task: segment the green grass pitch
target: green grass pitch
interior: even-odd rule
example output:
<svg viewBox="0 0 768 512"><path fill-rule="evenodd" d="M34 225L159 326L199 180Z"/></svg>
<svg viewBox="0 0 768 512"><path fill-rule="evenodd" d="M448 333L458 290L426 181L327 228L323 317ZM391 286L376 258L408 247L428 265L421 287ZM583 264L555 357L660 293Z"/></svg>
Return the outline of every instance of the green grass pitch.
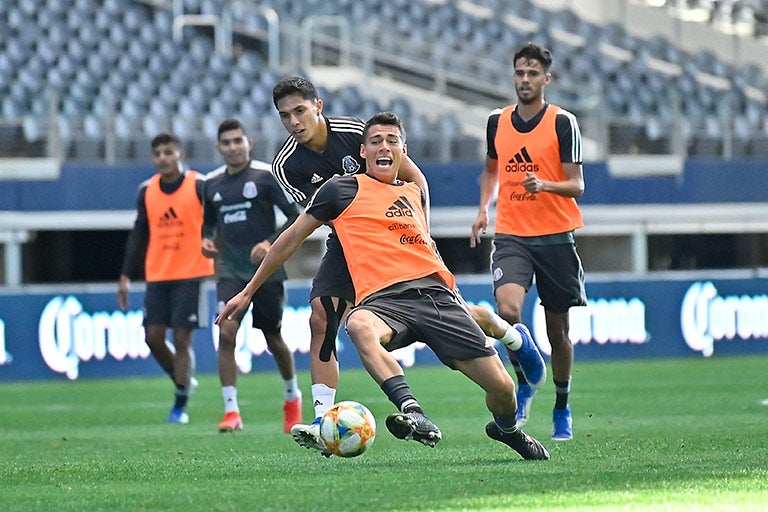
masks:
<svg viewBox="0 0 768 512"><path fill-rule="evenodd" d="M573 384L574 441L550 442L553 389L551 382L537 395L526 431L547 445L553 458L546 462L527 462L501 444L484 437L484 425L489 419L480 390L459 374L440 366L406 369L409 382L429 416L441 427L445 438L434 449L392 438L382 421L394 409L370 378L360 370L342 370L338 398L359 400L371 409L379 423L377 437L369 452L355 459L326 458L296 445L282 430L282 384L276 372L240 376L238 390L246 430L233 434L219 434L215 428L224 410L216 375L200 375L200 389L190 400L190 425L164 424L173 391L167 378L4 384L0 388L0 507L6 511L324 511L421 511L584 510L721 511L768 510L768 395L768 359L764 356L617 362L576 362ZM312 416L307 372L299 374L305 395L304 418Z"/></svg>

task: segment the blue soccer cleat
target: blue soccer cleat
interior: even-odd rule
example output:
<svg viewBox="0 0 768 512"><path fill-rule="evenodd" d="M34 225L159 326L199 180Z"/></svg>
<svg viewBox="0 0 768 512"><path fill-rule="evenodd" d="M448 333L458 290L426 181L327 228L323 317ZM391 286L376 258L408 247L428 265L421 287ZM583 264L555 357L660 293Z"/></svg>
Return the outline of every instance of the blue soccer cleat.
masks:
<svg viewBox="0 0 768 512"><path fill-rule="evenodd" d="M530 387L536 390L540 389L544 384L547 376L546 365L527 327L521 323L517 323L512 326L521 334L523 341L521 348L514 352L523 374Z"/></svg>
<svg viewBox="0 0 768 512"><path fill-rule="evenodd" d="M166 421L169 423L184 424L189 423L189 415L182 409L175 408L172 408Z"/></svg>
<svg viewBox="0 0 768 512"><path fill-rule="evenodd" d="M572 428L572 419L570 407L567 405L565 409L553 409L553 431L552 440L557 441L565 441L573 439Z"/></svg>
<svg viewBox="0 0 768 512"><path fill-rule="evenodd" d="M537 391L527 384L519 384L516 394L517 404L516 426L519 428L523 426L528 420L533 399L537 392Z"/></svg>

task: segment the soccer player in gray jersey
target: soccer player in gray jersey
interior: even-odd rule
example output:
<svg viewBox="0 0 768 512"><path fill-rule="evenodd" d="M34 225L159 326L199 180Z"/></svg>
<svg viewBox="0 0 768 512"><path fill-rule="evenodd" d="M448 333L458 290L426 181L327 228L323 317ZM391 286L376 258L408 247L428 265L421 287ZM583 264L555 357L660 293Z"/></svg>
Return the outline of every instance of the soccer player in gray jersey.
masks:
<svg viewBox="0 0 768 512"><path fill-rule="evenodd" d="M226 119L219 125L217 147L226 164L207 174L204 189L204 216L202 250L207 257L215 257L217 300L219 309L245 285L257 268L277 235L299 215L298 205L287 197L270 172L269 164L250 160L249 154L252 144L242 124L237 119ZM293 425L301 422L301 393L297 383L293 355L281 335L281 325L285 300L284 282L287 277L285 270L281 267L252 301L252 325L263 332L269 350L273 355L285 384L284 431L288 433ZM242 320L241 316L219 324L218 368L225 406L225 414L218 426L220 433L241 430L243 425L237 399L236 335ZM286 224L277 229L275 207L279 208L287 218Z"/></svg>
<svg viewBox="0 0 768 512"><path fill-rule="evenodd" d="M300 77L287 77L278 82L273 90L273 102L289 136L273 160L272 171L280 183L296 202L306 205L319 187L335 175L350 175L365 172L365 160L360 153L365 122L359 118L323 115L323 102L312 82ZM300 445L324 451L319 435L319 421L323 414L334 404L339 373L335 342L339 327L354 301L355 293L341 246L335 233L331 232L326 243L326 250L312 284L310 295L311 315L310 367L315 420L310 425L296 424L291 430L295 441ZM520 339L520 333L496 314L483 306L470 306L470 312L486 334L507 344ZM414 182L428 194L427 181L414 162L406 154L398 173L401 179ZM544 363L539 356L530 372L530 381L539 382L545 369Z"/></svg>

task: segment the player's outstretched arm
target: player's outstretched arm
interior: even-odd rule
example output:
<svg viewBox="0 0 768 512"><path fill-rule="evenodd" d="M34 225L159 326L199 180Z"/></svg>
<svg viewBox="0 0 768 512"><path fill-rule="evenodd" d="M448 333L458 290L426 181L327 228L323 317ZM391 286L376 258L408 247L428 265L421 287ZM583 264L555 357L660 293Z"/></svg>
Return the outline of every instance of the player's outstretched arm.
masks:
<svg viewBox="0 0 768 512"><path fill-rule="evenodd" d="M272 245L254 275L244 288L226 304L215 320L217 324L223 319L229 319L246 310L253 295L266 280L284 263L296 252L306 238L310 236L323 223L305 212L302 212L294 223L279 236Z"/></svg>

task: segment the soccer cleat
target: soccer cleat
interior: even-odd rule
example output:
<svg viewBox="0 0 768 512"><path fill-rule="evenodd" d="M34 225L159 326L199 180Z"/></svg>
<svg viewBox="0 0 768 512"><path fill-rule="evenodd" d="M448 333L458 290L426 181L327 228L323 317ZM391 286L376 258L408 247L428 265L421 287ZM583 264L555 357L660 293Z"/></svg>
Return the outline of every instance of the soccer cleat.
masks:
<svg viewBox="0 0 768 512"><path fill-rule="evenodd" d="M523 341L521 348L514 352L523 374L526 380L531 387L536 390L540 389L544 385L546 378L546 365L527 327L521 323L517 323L512 326L521 334Z"/></svg>
<svg viewBox="0 0 768 512"><path fill-rule="evenodd" d="M512 432L506 433L502 433L495 421L491 421L486 426L486 434L490 438L505 444L514 450L526 460L549 460L550 454L541 443L521 430L517 428Z"/></svg>
<svg viewBox="0 0 768 512"><path fill-rule="evenodd" d="M242 431L243 427L243 423L239 412L235 411L230 411L225 414L222 421L218 424L218 428L220 433L239 431Z"/></svg>
<svg viewBox="0 0 768 512"><path fill-rule="evenodd" d="M332 454L326 450L325 445L320 436L320 426L321 418L317 417L311 424L303 424L299 423L295 424L289 429L295 442L300 445L309 449L314 449L320 451L323 456L331 458Z"/></svg>
<svg viewBox="0 0 768 512"><path fill-rule="evenodd" d="M386 426L393 436L403 440L412 439L428 446L433 447L442 439L442 434L438 427L428 418L420 412L403 412L390 414L386 419Z"/></svg>
<svg viewBox="0 0 768 512"><path fill-rule="evenodd" d="M175 407L171 409L166 421L169 423L184 424L189 423L189 416L183 409L175 408Z"/></svg>
<svg viewBox="0 0 768 512"><path fill-rule="evenodd" d="M519 384L516 395L518 409L516 418L517 420L516 425L519 429L528 421L530 410L534 396L536 395L537 391L527 384Z"/></svg>
<svg viewBox="0 0 768 512"><path fill-rule="evenodd" d="M296 424L302 423L302 403L301 396L292 401L285 400L284 405L284 433L291 433L291 428Z"/></svg>
<svg viewBox="0 0 768 512"><path fill-rule="evenodd" d="M565 441L573 439L572 428L572 419L570 407L567 405L565 409L553 409L553 431L552 440L557 441Z"/></svg>

